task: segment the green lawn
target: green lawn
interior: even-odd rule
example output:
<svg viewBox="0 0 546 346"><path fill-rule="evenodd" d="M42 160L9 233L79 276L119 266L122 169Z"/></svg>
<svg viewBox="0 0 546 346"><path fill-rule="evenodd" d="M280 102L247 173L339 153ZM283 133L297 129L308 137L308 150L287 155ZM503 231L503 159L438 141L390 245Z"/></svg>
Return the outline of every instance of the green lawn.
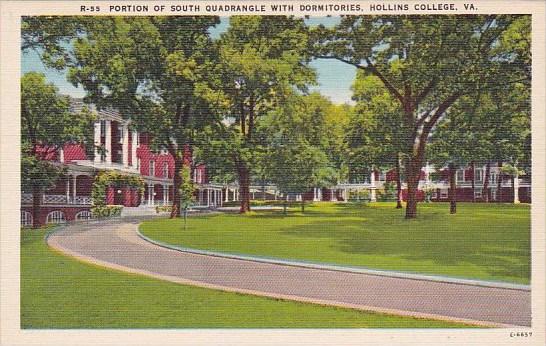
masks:
<svg viewBox="0 0 546 346"><path fill-rule="evenodd" d="M354 310L285 301L213 290L176 284L88 265L50 250L43 240L45 231L23 230L21 241L21 328L210 328L222 327L255 328L268 328L283 327L300 328L313 327L317 328L366 327L374 328L391 327L415 328L420 327L447 328L470 327L466 325L364 312Z"/></svg>
<svg viewBox="0 0 546 346"><path fill-rule="evenodd" d="M253 212L249 215L228 214L197 216L188 219L188 228L184 232L181 220L157 219L141 224L141 231L147 236L168 243L194 248L288 259L294 259L371 268L452 276L458 277L502 281L527 284L530 280L530 205L459 203L457 215L450 215L448 203L420 203L418 219L408 221L403 218L404 210L396 210L393 203L376 203L365 206L360 205L322 202L308 207L304 215L293 209L286 217L280 212Z"/></svg>

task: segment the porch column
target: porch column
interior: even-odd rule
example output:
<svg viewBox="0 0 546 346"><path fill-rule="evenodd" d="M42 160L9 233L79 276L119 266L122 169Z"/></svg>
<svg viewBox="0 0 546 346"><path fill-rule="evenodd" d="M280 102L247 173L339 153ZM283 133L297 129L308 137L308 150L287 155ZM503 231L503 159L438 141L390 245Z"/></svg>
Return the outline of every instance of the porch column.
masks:
<svg viewBox="0 0 546 346"><path fill-rule="evenodd" d="M372 187L370 190L370 200L371 202L375 202L377 201L376 197L376 193L375 186L376 186L375 181L375 173L373 170L370 175L370 184Z"/></svg>
<svg viewBox="0 0 546 346"><path fill-rule="evenodd" d="M334 188L330 189L330 201L335 201L334 189L332 189Z"/></svg>
<svg viewBox="0 0 546 346"><path fill-rule="evenodd" d="M62 146L59 150L59 161L60 163L64 163L65 159L64 161L64 151Z"/></svg>
<svg viewBox="0 0 546 346"><path fill-rule="evenodd" d="M516 204L520 203L519 196L519 177L517 174L514 178L514 185L513 189L514 189L513 203Z"/></svg>
<svg viewBox="0 0 546 346"><path fill-rule="evenodd" d="M77 190L76 192L77 180L77 175L73 175L73 192L72 190L73 196L72 203L76 203L76 196Z"/></svg>
<svg viewBox="0 0 546 346"><path fill-rule="evenodd" d="M100 163L101 161L101 157L100 153L98 149L100 147L101 143L101 123L102 122L98 121L94 123L94 147L95 145L94 152L94 162L96 163Z"/></svg>
<svg viewBox="0 0 546 346"><path fill-rule="evenodd" d="M153 184L149 184L148 187L148 204L149 206L153 206L154 203L153 202L154 187Z"/></svg>
<svg viewBox="0 0 546 346"><path fill-rule="evenodd" d="M228 197L229 193L229 188L226 187L224 199L224 202L228 202L229 200L229 195Z"/></svg>
<svg viewBox="0 0 546 346"><path fill-rule="evenodd" d="M105 150L106 148L105 160L107 165L111 165L111 161L112 157L111 152L111 141L112 143L111 134L111 121L106 119L105 124Z"/></svg>
<svg viewBox="0 0 546 346"><path fill-rule="evenodd" d="M69 203L70 201L70 175L67 175L66 178L66 203Z"/></svg>
<svg viewBox="0 0 546 346"><path fill-rule="evenodd" d="M132 131L132 135L131 158L131 163L132 167L136 168L137 164L137 145L138 139L137 141L138 135L137 131Z"/></svg>
<svg viewBox="0 0 546 346"><path fill-rule="evenodd" d="M128 158L129 152L128 148L129 136L129 132L127 123L126 122L123 126L123 130L122 149L122 160L124 167L128 167Z"/></svg>

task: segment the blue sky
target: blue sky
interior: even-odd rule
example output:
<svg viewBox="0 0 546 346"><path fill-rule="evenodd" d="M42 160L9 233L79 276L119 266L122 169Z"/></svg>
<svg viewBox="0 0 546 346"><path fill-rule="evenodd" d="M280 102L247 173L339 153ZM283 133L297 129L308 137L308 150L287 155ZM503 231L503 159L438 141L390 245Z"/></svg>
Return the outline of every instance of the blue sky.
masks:
<svg viewBox="0 0 546 346"><path fill-rule="evenodd" d="M311 66L316 69L318 77L318 85L311 88L330 98L332 102L340 104L345 103L352 103L350 87L356 75L356 69L353 67L338 61L332 60L319 59L312 62ZM66 80L65 71L60 72L52 69L47 69L40 60L38 54L32 51L22 55L21 68L22 73L33 71L43 72L48 80L56 85L61 93L75 97L82 97L86 94L82 88L76 88ZM321 24L328 26L333 26L339 21L339 17L313 17L305 20L310 26ZM220 33L225 31L229 25L228 18L222 18L220 24L210 32L213 37L217 37Z"/></svg>

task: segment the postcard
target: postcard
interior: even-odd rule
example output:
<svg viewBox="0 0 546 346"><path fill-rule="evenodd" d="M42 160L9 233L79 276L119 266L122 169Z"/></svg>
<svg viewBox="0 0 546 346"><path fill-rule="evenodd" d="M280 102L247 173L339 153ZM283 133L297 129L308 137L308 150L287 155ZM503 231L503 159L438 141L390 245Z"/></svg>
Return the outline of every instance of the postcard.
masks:
<svg viewBox="0 0 546 346"><path fill-rule="evenodd" d="M546 4L535 1L298 1L7 1L1 3L1 239L2 255L1 345L145 344L224 345L543 345L545 341L545 171L545 42Z"/></svg>

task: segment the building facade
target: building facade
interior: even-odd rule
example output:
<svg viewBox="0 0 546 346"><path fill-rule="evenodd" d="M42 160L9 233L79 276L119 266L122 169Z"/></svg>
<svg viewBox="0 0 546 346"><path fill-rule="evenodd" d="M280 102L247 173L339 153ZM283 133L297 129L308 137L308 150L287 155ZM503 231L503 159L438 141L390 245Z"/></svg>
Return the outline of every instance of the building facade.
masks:
<svg viewBox="0 0 546 346"><path fill-rule="evenodd" d="M173 199L174 159L167 151L154 152L151 148L151 139L149 135L132 129L130 121L125 120L114 110L98 110L88 106L97 116L94 126L88 130L93 133L94 151L88 153L83 145L75 143L67 143L59 151L45 155L46 159L67 167L66 174L57 180L55 186L45 192L42 197L39 217L40 224L55 223L92 218L91 209L91 190L97 172L113 170L123 174L140 176L146 183L142 194L136 188L108 186L104 201L109 205L120 205L126 208L147 208L171 204ZM487 188L484 187L487 167L481 164L456 170L456 201L485 201L487 195L489 202L531 202L531 178L525 176L514 179L502 173L496 163L490 165ZM396 172L392 170L375 171L358 183L346 183L326 188L315 188L301 195L281 196L275 186L251 186L251 198L278 199L345 202L351 200L359 200L362 192L366 192L366 200L376 201L379 195L384 196L385 186L396 184ZM193 162L191 148L186 148L184 160L186 165L192 167L192 178L196 184L195 201L198 206L217 207L226 202L239 200L239 188L237 184L221 185L209 182L205 165ZM427 199L434 202L449 201L449 173L446 169L438 171L428 164L421 172L417 198L421 201ZM26 227L32 224L32 205L33 197L30 191L23 191L21 205L21 224ZM72 112L79 113L84 105L81 100L72 100ZM403 183L402 198L406 199L407 191Z"/></svg>
<svg viewBox="0 0 546 346"><path fill-rule="evenodd" d="M75 143L67 143L60 150L46 156L46 159L66 167L66 174L56 181L55 186L44 192L41 202L40 220L41 224L87 219L91 218L91 192L95 175L101 171L115 170L124 174L141 176L145 183L144 193L140 194L136 189L108 187L105 198L108 205L121 205L127 208L137 208L152 207L171 204L173 199L174 158L165 151L155 152L150 147L151 139L148 134L131 129L130 121L125 120L114 110L97 110L93 107L87 106L97 115L97 120L89 131L93 133L94 152L89 153L83 145ZM224 200L237 200L238 196L236 188L209 183L205 165L193 162L191 151L188 147L184 159L185 163L192 167L192 178L198 187L195 194L196 204L206 206L220 206ZM21 212L22 227L32 225L32 194L28 191L22 191ZM74 113L79 113L84 105L81 100L72 100L71 106Z"/></svg>

